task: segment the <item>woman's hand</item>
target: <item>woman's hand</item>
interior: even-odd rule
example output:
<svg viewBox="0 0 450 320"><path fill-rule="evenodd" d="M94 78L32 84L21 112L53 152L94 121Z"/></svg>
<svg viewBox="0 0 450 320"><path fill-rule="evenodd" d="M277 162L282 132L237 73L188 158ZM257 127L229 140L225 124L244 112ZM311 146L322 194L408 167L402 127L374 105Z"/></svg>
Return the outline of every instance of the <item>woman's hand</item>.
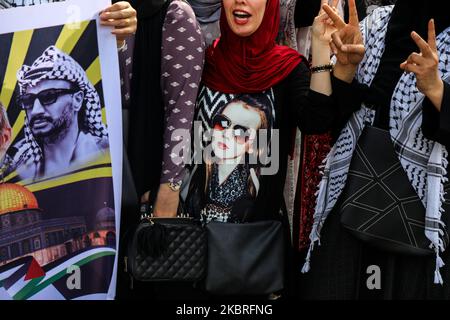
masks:
<svg viewBox="0 0 450 320"><path fill-rule="evenodd" d="M355 3L355 0L349 0L349 24L345 23L343 19L332 8L326 4L323 5L323 9L328 15L338 30L331 35L332 39L331 48L337 59L334 74L343 81L350 82L353 80L357 67L364 57L365 51L362 37L359 26L359 21Z"/></svg>
<svg viewBox="0 0 450 320"><path fill-rule="evenodd" d="M113 26L114 28L112 34L116 35L118 45L124 41L127 37L135 33L137 28L137 14L135 9L126 1L121 1L112 5L104 10L100 15L100 24L106 26Z"/></svg>
<svg viewBox="0 0 450 320"><path fill-rule="evenodd" d="M408 72L413 72L416 76L416 83L418 90L428 97L435 107L440 110L442 102L444 90L444 85L438 70L439 58L436 43L436 38L434 21L432 18L428 24L428 41L423 40L414 30L410 35L420 49L420 53L413 52L407 59L407 60L400 64L400 68Z"/></svg>
<svg viewBox="0 0 450 320"><path fill-rule="evenodd" d="M327 0L322 0L321 9L318 14L315 18L311 28L312 34L312 41L315 42L322 43L328 47L332 39L331 36L337 30L333 22L329 17L327 13L323 10L322 6L327 3ZM331 9L338 15L336 8L340 0L334 0Z"/></svg>
<svg viewBox="0 0 450 320"><path fill-rule="evenodd" d="M179 191L174 191L166 184L161 184L159 188L153 210L154 217L176 217L177 215L179 203ZM144 203L149 201L150 192L146 192L141 198L141 202Z"/></svg>
<svg viewBox="0 0 450 320"><path fill-rule="evenodd" d="M314 20L312 27L312 41L311 45L312 59L312 66L315 67L330 64L330 59L331 53L330 49L331 35L337 30L335 27L333 22L322 8ZM329 96L331 95L332 91L330 72L313 72L311 76L310 89L319 93ZM335 8L338 4L339 0L333 0L333 4L330 8L337 16L338 14ZM326 0L322 0L322 5L328 1Z"/></svg>

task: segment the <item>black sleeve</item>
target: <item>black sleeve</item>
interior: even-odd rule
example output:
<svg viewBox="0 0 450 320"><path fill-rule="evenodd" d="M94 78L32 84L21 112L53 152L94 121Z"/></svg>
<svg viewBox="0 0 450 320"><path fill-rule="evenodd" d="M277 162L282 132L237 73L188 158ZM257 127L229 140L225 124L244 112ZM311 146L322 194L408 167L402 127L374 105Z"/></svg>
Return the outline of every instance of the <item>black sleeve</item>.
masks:
<svg viewBox="0 0 450 320"><path fill-rule="evenodd" d="M291 122L299 127L303 134L317 134L326 132L330 130L335 116L332 97L310 90L310 83L311 77L309 69L305 61L302 61L291 73L285 80L286 86L285 98L286 100L284 104L288 109Z"/></svg>
<svg viewBox="0 0 450 320"><path fill-rule="evenodd" d="M295 8L294 19L296 28L305 27L311 26L320 9L321 0L297 0Z"/></svg>
<svg viewBox="0 0 450 320"><path fill-rule="evenodd" d="M341 130L346 124L353 113L361 108L361 105L367 92L368 88L367 86L361 84L355 79L350 83L345 82L337 78L332 75L331 79L333 91L332 98L336 106L336 118L333 124L332 133L333 138L337 138Z"/></svg>
<svg viewBox="0 0 450 320"><path fill-rule="evenodd" d="M428 98L425 98L423 104L423 111L422 128L424 135L428 138L438 142L446 146L446 147L450 147L450 84L444 81L444 93L440 112L437 110Z"/></svg>

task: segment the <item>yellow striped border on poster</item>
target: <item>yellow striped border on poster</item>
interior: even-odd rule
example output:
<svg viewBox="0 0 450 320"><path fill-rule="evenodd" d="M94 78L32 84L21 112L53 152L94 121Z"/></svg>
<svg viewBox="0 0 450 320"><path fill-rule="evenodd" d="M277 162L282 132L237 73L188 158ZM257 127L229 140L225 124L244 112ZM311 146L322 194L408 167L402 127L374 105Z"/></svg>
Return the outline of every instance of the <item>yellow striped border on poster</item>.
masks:
<svg viewBox="0 0 450 320"><path fill-rule="evenodd" d="M84 21L78 24L66 24L63 28L57 41L55 45L57 48L68 54L70 54L78 42L82 35L86 29L90 21Z"/></svg>
<svg viewBox="0 0 450 320"><path fill-rule="evenodd" d="M18 184L26 186L33 185L38 185L43 188L35 191L46 189L46 185L50 180L55 181L61 181L66 178L69 181L74 179L77 181L87 180L97 178L104 177L104 171L94 171L97 169L107 169L111 170L111 158L109 152L108 153L100 157L96 160L88 163L82 166L74 168L71 172L66 173L64 176L60 176L53 178L48 179L44 178L43 180L37 181L33 181L29 179L18 182ZM99 176L85 176L85 179L78 180L82 172L89 172L92 174L100 172L102 174ZM18 173L15 171L5 177L4 181L7 182L17 177ZM55 182L50 183L53 187L58 186ZM100 166L104 166L100 168L93 168ZM112 171L111 173L108 177L112 176ZM73 179L72 176L77 176ZM108 165L110 167L104 167ZM65 184L62 183L58 185Z"/></svg>
<svg viewBox="0 0 450 320"><path fill-rule="evenodd" d="M66 185L77 182L96 179L97 178L108 178L112 177L112 167L101 167L103 168L98 168L86 170L65 176L58 178L48 180L43 182L39 182L32 184L26 185L27 189L33 192L54 188L60 186Z"/></svg>
<svg viewBox="0 0 450 320"><path fill-rule="evenodd" d="M9 56L8 58L7 67L0 95L0 99L7 110L11 102L11 99L17 83L17 71L21 68L24 63L25 59L33 34L33 30L27 30L14 33Z"/></svg>

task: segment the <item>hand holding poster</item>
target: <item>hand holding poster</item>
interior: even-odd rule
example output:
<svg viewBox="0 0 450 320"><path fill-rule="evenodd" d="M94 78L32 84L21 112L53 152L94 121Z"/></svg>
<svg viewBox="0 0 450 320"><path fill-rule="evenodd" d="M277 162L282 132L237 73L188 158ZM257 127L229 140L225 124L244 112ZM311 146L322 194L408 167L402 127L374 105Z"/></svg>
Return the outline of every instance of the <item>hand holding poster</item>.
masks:
<svg viewBox="0 0 450 320"><path fill-rule="evenodd" d="M117 263L117 240L120 212L122 140L119 73L117 57L116 40L108 27L100 27L98 13L111 3L106 0L75 0L0 11L0 86L0 242L0 299L113 299L115 295L115 282Z"/></svg>

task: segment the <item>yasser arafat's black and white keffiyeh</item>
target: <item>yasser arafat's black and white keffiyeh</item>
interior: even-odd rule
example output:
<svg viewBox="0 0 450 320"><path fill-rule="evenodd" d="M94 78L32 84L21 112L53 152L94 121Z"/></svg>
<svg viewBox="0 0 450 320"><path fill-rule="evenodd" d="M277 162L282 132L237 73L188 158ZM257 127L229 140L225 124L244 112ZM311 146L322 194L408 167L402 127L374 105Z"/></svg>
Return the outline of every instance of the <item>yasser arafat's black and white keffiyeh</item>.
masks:
<svg viewBox="0 0 450 320"><path fill-rule="evenodd" d="M441 219L444 190L443 185L447 181L446 174L448 153L445 147L439 143L426 138L423 134L421 129L422 117L422 103L425 97L416 87L416 76L412 73L403 73L395 88L391 101L390 110L390 135L402 166L407 174L409 180L426 208L425 227L425 233L430 242L430 248L434 249L436 256L436 266L434 278L434 283L443 284L440 269L444 264L439 255L445 250L442 238L443 233L441 229L444 225ZM372 123L375 115L374 111L362 105L361 109L354 113L325 160L323 175L317 194L317 202L314 217L314 224L310 237L311 243L302 272L308 272L310 268L310 258L316 242L320 245L320 233L325 221L335 205L345 186L352 157L358 140L367 122ZM369 86L374 78L384 51L384 41L393 6L379 7L360 24L366 50L365 57L359 66L356 78L358 82ZM439 71L443 80L450 81L450 26L437 36L437 45L439 56Z"/></svg>
<svg viewBox="0 0 450 320"><path fill-rule="evenodd" d="M86 73L82 67L70 56L54 46L50 46L45 50L41 56L37 58L31 66L24 65L17 73L18 82L21 95L29 86L34 86L39 82L43 80L64 80L75 84L84 94L83 106L80 110L80 129L96 137L102 138L107 138L108 135L106 126L102 123L102 113L99 94L87 77ZM42 150L34 138L28 124L28 119L25 119L25 137L24 144L20 146L20 151L15 160L17 166L32 163L39 164L43 158Z"/></svg>

